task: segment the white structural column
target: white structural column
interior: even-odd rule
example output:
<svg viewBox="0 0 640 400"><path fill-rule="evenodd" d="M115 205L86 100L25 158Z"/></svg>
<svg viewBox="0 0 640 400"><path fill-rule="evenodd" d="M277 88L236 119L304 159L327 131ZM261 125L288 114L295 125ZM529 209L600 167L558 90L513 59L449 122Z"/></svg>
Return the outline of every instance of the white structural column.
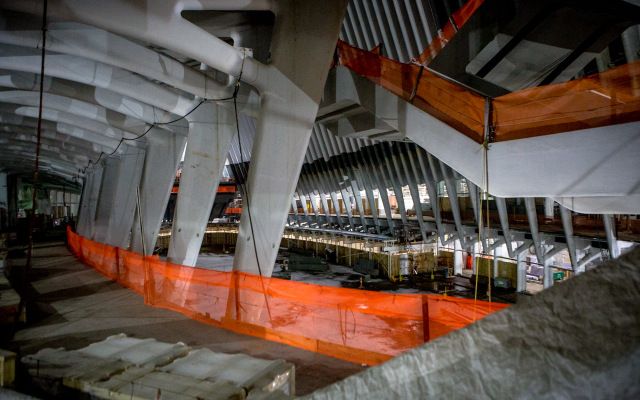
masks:
<svg viewBox="0 0 640 400"><path fill-rule="evenodd" d="M517 265L516 292L524 292L526 289L526 271L527 267L524 259L525 253L527 253L532 241L528 240L525 240L522 245L518 246L514 251L515 255L516 255Z"/></svg>
<svg viewBox="0 0 640 400"><path fill-rule="evenodd" d="M508 213L505 198L495 196L495 201L499 216L501 226L506 244L507 251L510 258L514 258L512 246L512 237L509 225Z"/></svg>
<svg viewBox="0 0 640 400"><path fill-rule="evenodd" d="M534 248L538 264L544 264L546 252L539 233L538 226L538 222L536 209L535 198L524 198L525 204L530 230L534 244Z"/></svg>
<svg viewBox="0 0 640 400"><path fill-rule="evenodd" d="M428 153L429 162L433 173L436 171L435 164L438 161L445 184L450 205L459 239L463 247L469 248L468 241L465 236L465 231L462 223L462 219L458 199L456 182L453 176L453 172L450 168L440 161L436 160ZM474 269L475 267L475 261L474 263Z"/></svg>
<svg viewBox="0 0 640 400"><path fill-rule="evenodd" d="M618 258L620 252L616 236L615 219L613 214L603 214L603 221L608 244L609 254L611 259Z"/></svg>
<svg viewBox="0 0 640 400"><path fill-rule="evenodd" d="M175 174L183 152L186 141L186 137L161 129L153 128L147 136L147 146L144 167L140 185L140 210L136 212L132 229L131 246L133 251L147 255L152 254L175 178Z"/></svg>
<svg viewBox="0 0 640 400"><path fill-rule="evenodd" d="M301 175L300 179L303 189L307 193L315 218L315 223L319 226L321 225L317 203L317 198L314 192L313 186L308 184L308 181ZM309 221L310 225L312 224L311 218Z"/></svg>
<svg viewBox="0 0 640 400"><path fill-rule="evenodd" d="M572 211L562 205L559 205L560 213L567 246L571 262L572 268L576 271L578 262L577 257L577 251L576 240L574 236L573 227Z"/></svg>
<svg viewBox="0 0 640 400"><path fill-rule="evenodd" d="M352 188L357 210L358 210L360 219L362 226L362 228L366 233L367 229L367 224L365 216L365 212L361 195L359 185L358 187L357 181L354 177L351 181L351 186Z"/></svg>
<svg viewBox="0 0 640 400"><path fill-rule="evenodd" d="M290 223L295 223L296 225L300 226L300 219L298 214L297 203L295 199L295 198L292 197L291 202L291 204L293 216L290 220Z"/></svg>
<svg viewBox="0 0 640 400"><path fill-rule="evenodd" d="M104 243L123 248L129 248L130 232L135 211L137 196L137 191L142 173L144 162L145 154L144 150L125 145L125 149L117 160L117 170L115 190L113 198L113 203L106 206L111 208L110 212L107 233Z"/></svg>
<svg viewBox="0 0 640 400"><path fill-rule="evenodd" d="M462 275L463 270L464 266L464 261L462 255L462 247L460 241L461 240L456 239L453 241L454 249L454 275Z"/></svg>
<svg viewBox="0 0 640 400"><path fill-rule="evenodd" d="M261 106L258 118L256 139L253 146L251 165L249 170L245 203L241 219L234 261L234 270L271 275L287 217L291 198L302 166L332 57L346 6L346 0L332 0L323 2L303 1L282 1L278 3L281 13L277 13L272 43L272 66L265 70L269 75L261 90Z"/></svg>
<svg viewBox="0 0 640 400"><path fill-rule="evenodd" d="M95 214L97 199L99 193L103 170L101 166L94 166L93 168L88 170L86 174L82 191L82 196L76 228L77 233L85 237L91 237L95 219Z"/></svg>
<svg viewBox="0 0 640 400"><path fill-rule="evenodd" d="M102 165L97 165L92 168L92 181L88 196L88 204L87 209L88 211L86 219L86 227L83 236L90 238L94 237L96 224L95 225L98 202L100 194L101 184L104 172L104 169Z"/></svg>
<svg viewBox="0 0 640 400"><path fill-rule="evenodd" d="M196 263L199 252L219 183L223 173L224 167L230 144L235 132L235 124L228 110L211 103L204 103L188 117L189 121L189 133L180 182L180 188L177 199L171 239L168 251L168 259L175 263L192 266Z"/></svg>
<svg viewBox="0 0 640 400"><path fill-rule="evenodd" d="M554 213L555 203L553 199L545 196L544 201L545 219L553 220L554 218Z"/></svg>
<svg viewBox="0 0 640 400"><path fill-rule="evenodd" d="M76 223L75 232L85 237L85 229L87 225L88 203L88 199L91 185L92 185L93 176L91 173L87 173L83 179L83 183L78 212Z"/></svg>
<svg viewBox="0 0 640 400"><path fill-rule="evenodd" d="M543 283L545 289L553 286L554 282L552 271L552 266L555 258L558 254L566 249L566 245L557 243L545 254L544 273L544 278Z"/></svg>
<svg viewBox="0 0 640 400"><path fill-rule="evenodd" d="M136 203L136 194L143 168L145 151L128 145L122 145L122 153L106 158L105 163L105 170L103 174L96 214L96 226L92 236L97 241L114 246L125 248L129 247L129 235L134 215Z"/></svg>
<svg viewBox="0 0 640 400"><path fill-rule="evenodd" d="M308 210L306 197L302 191L302 190L298 193L302 206L303 212L305 219L305 220L309 227L311 225L311 221Z"/></svg>
<svg viewBox="0 0 640 400"><path fill-rule="evenodd" d="M117 177L119 162L118 158L114 157L108 157L101 162L103 171L98 188L96 199L94 224L90 232L90 238L96 241L104 243L106 239L111 209L114 205L115 188L117 184Z"/></svg>

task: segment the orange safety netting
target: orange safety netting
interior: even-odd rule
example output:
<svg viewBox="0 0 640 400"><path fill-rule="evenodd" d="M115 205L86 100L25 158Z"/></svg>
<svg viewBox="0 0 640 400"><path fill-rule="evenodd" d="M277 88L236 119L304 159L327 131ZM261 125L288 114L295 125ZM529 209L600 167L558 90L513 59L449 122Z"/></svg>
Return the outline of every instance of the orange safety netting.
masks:
<svg viewBox="0 0 640 400"><path fill-rule="evenodd" d="M492 99L491 125L494 131L494 141L502 141L551 134L581 129L598 127L633 121L640 119L640 62L633 62L601 73L567 82L521 90ZM346 67L358 74L369 79L426 112L448 124L479 143L484 142L484 128L485 98L477 93L428 71L425 67L456 33L457 29L462 26L484 1L470 0L452 16L456 27L450 23L443 29L442 33L417 59L418 63L402 63L380 55L379 51L368 51L354 47L342 41L337 43L338 64Z"/></svg>
<svg viewBox="0 0 640 400"><path fill-rule="evenodd" d="M619 66L604 72L567 82L521 90L493 99L493 119L496 132L496 140L508 140L610 125L640 120L640 61Z"/></svg>
<svg viewBox="0 0 640 400"><path fill-rule="evenodd" d="M456 84L441 78L419 65L402 63L374 53L354 47L340 40L337 44L339 64L345 66L359 75L365 77L457 129L477 141L481 142L484 134L483 122L484 106L485 101L483 97Z"/></svg>
<svg viewBox="0 0 640 400"><path fill-rule="evenodd" d="M467 325L508 305L436 295L394 294L316 285L237 272L224 272L179 265L164 261L155 256L146 256L89 240L69 230L67 232L69 248L78 258L108 277L144 296L146 304L177 311L191 318L237 332L287 344L354 362L372 365L380 363L402 352Z"/></svg>

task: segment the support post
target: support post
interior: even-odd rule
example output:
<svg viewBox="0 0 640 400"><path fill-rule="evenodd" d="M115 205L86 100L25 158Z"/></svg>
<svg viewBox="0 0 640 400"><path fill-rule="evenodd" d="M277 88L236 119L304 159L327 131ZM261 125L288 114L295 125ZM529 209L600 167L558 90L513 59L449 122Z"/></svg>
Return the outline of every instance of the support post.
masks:
<svg viewBox="0 0 640 400"><path fill-rule="evenodd" d="M437 183L434 177L433 171L428 167L425 161L425 156L421 153L425 151L418 146L415 146L417 159L423 176L429 198L430 205L433 213L440 240L443 244L445 241L445 236L444 238L445 231L441 216L437 193Z"/></svg>
<svg viewBox="0 0 640 400"><path fill-rule="evenodd" d="M235 122L229 111L220 106L210 103L205 103L189 116L189 132L176 206L171 238L168 251L168 258L171 262L191 266L195 266L219 183L222 176L226 159L231 141L235 133Z"/></svg>
<svg viewBox="0 0 640 400"><path fill-rule="evenodd" d="M82 235L88 238L94 238L96 227L97 209L104 171L104 164L94 165L92 169L92 181L89 189L87 207L86 226Z"/></svg>
<svg viewBox="0 0 640 400"><path fill-rule="evenodd" d="M457 239L456 239L453 241L454 245L454 275L462 275L463 270L464 262L462 255L462 248L459 240Z"/></svg>
<svg viewBox="0 0 640 400"><path fill-rule="evenodd" d="M577 252L573 228L572 211L560 204L558 204L559 206L563 228L565 235L566 242L573 270L577 268Z"/></svg>
<svg viewBox="0 0 640 400"><path fill-rule="evenodd" d="M423 319L422 317L423 323L423 339L425 343L429 341L430 339L429 313L428 300L428 296L424 295L422 295L422 311Z"/></svg>
<svg viewBox="0 0 640 400"><path fill-rule="evenodd" d="M100 191L96 214L96 229L94 233L94 240L110 245L128 249L136 202L136 188L140 182L145 155L145 150L124 144L122 148L123 150L120 154L108 157L105 161L105 171L102 178L102 185Z"/></svg>
<svg viewBox="0 0 640 400"><path fill-rule="evenodd" d="M360 219L364 232L367 232L367 225L363 203L362 198L360 193L360 189L354 176L350 181L353 192L354 197L359 214Z"/></svg>
<svg viewBox="0 0 640 400"><path fill-rule="evenodd" d="M307 201L306 197L303 192L302 187L297 193L301 203L305 220L307 222L307 226L311 226L312 221L311 221L307 207Z"/></svg>
<svg viewBox="0 0 640 400"><path fill-rule="evenodd" d="M565 249L565 246L560 244L555 244L545 255L543 284L545 289L550 287L554 285L553 275L551 270L551 266L555 256L559 253Z"/></svg>
<svg viewBox="0 0 640 400"><path fill-rule="evenodd" d="M588 250L586 254L578 261L578 265L577 267L576 274L579 274L585 272L587 264L602 256L602 253L596 249L592 249L594 248Z"/></svg>
<svg viewBox="0 0 640 400"><path fill-rule="evenodd" d="M400 184L400 179L397 163L391 153L390 148L380 149L381 157L385 162L386 165L390 183L393 189L401 219L403 226L408 226L406 211L402 188Z"/></svg>
<svg viewBox="0 0 640 400"><path fill-rule="evenodd" d="M538 222L535 202L535 198L524 198L527 215L529 223L530 230L532 237L537 260L538 263L544 266L545 265L545 252L541 237L539 233L538 226Z"/></svg>
<svg viewBox="0 0 640 400"><path fill-rule="evenodd" d="M374 180L377 184L380 199L383 204L383 208L385 212L385 217L387 221L387 226L390 231L393 231L395 225L393 221L392 216L385 179L382 167L374 151L372 146L369 146L364 149L366 157L365 158L368 162L370 166L370 170L373 174Z"/></svg>
<svg viewBox="0 0 640 400"><path fill-rule="evenodd" d="M185 137L163 129L154 128L148 133L146 156L140 186L140 215L136 209L132 233L131 247L134 252L146 255L152 254L155 245L174 181L177 168L180 161L186 140ZM141 229L145 234L142 238Z"/></svg>
<svg viewBox="0 0 640 400"><path fill-rule="evenodd" d="M365 192L368 205L371 211L371 214L376 231L378 234L381 232L377 206L369 176L365 173L361 173L361 171L358 171L359 176L363 184Z"/></svg>
<svg viewBox="0 0 640 400"><path fill-rule="evenodd" d="M315 222L318 227L320 227L321 223L318 209L317 198L312 185L308 183L308 176L305 180L305 177L301 177L302 181L302 185L309 198L311 205L315 218Z"/></svg>
<svg viewBox="0 0 640 400"><path fill-rule="evenodd" d="M87 170L84 180L77 218L76 231L79 235L86 237L91 237L91 228L93 224L95 216L95 207L93 208L93 212L90 212L90 205L92 194L96 185L96 179L98 180L98 188L101 176L97 179L98 171L97 165L93 168ZM100 168L99 174L101 175L102 169Z"/></svg>
<svg viewBox="0 0 640 400"><path fill-rule="evenodd" d="M603 214L603 221L608 244L609 253L612 260L618 257L620 253L619 248L617 241L616 234L615 219L612 214Z"/></svg>
<svg viewBox="0 0 640 400"><path fill-rule="evenodd" d="M508 211L507 212L506 202L505 198L501 197L494 197L495 199L496 205L498 212L504 239L506 244L508 254L510 258L514 258L514 253L512 247L512 240L513 240L509 226Z"/></svg>
<svg viewBox="0 0 640 400"><path fill-rule="evenodd" d="M474 218L477 224L482 223L482 230L478 232L479 239L484 253L489 253L489 247L487 239L486 215L483 217L484 221L479 221L481 212L479 208L483 206L480 197L480 193L477 186L473 183L465 179L467 183L468 188L474 214Z"/></svg>
<svg viewBox="0 0 640 400"><path fill-rule="evenodd" d="M272 40L272 64L263 71L268 77L262 92L255 139L246 189L246 201L240 223L233 266L234 270L270 276L273 270L288 211L290 199L294 191L310 138L315 119L346 6L346 0L334 0L322 2L305 2L283 1L280 5Z"/></svg>
<svg viewBox="0 0 640 400"><path fill-rule="evenodd" d="M297 203L294 197L292 195L291 201L291 205L293 216L294 217L290 219L291 223L295 223L297 226L301 226L300 219L298 213L297 207Z"/></svg>
<svg viewBox="0 0 640 400"><path fill-rule="evenodd" d="M554 218L554 204L555 204L553 199L545 196L544 200L545 220L553 220Z"/></svg>
<svg viewBox="0 0 640 400"><path fill-rule="evenodd" d="M533 241L525 240L522 245L521 245L514 250L516 257L517 268L516 287L516 292L524 292L526 289L526 265L524 261L524 255L528 250Z"/></svg>
<svg viewBox="0 0 640 400"><path fill-rule="evenodd" d="M85 220L85 216L87 212L88 194L90 190L89 188L91 179L90 174L87 173L82 179L82 188L78 208L78 213L76 221L76 226L75 228L76 232L82 236L84 236L83 231L86 223ZM0 225L0 229L3 229L4 227Z"/></svg>
<svg viewBox="0 0 640 400"><path fill-rule="evenodd" d="M462 245L466 247L465 231L462 223L462 219L458 200L456 183L453 177L453 173L450 168L440 161L435 159L429 154L428 156L432 171L435 170L434 165L437 160L439 163L440 169L444 178L445 184L447 188L447 192L451 207L455 225L457 231Z"/></svg>

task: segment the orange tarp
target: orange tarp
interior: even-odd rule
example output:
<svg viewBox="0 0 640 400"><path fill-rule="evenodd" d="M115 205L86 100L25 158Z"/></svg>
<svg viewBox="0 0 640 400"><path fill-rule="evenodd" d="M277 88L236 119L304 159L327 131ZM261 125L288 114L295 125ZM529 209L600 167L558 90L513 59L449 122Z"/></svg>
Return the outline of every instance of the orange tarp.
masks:
<svg viewBox="0 0 640 400"><path fill-rule="evenodd" d="M236 186L234 185L219 185L217 191L217 193L235 193L236 191ZM179 191L179 186L177 185L172 187L171 193L178 193Z"/></svg>
<svg viewBox="0 0 640 400"><path fill-rule="evenodd" d="M145 256L89 240L67 230L69 248L80 260L112 279L142 295L147 304L177 311L191 318L237 332L287 344L354 362L372 365L380 363L406 350L465 326L508 305L435 295L395 294L322 286L243 273L216 271L173 264L162 260L155 256Z"/></svg>
<svg viewBox="0 0 640 400"><path fill-rule="evenodd" d="M491 125L494 131L494 141L503 141L603 126L640 120L640 62L634 62L611 69L602 73L563 83L554 84L522 90L492 99ZM403 63L384 57L377 51L368 51L354 47L342 41L337 43L338 63L369 79L426 112L448 124L479 143L484 141L484 128L485 98L469 89L429 72L425 67L456 33L456 28L449 22L440 35L418 58L416 63ZM460 28L484 1L470 0L451 17Z"/></svg>
<svg viewBox="0 0 640 400"><path fill-rule="evenodd" d="M526 89L498 97L493 100L493 117L496 130L496 140L507 140L603 126L640 120L640 61L617 67L601 73L568 82Z"/></svg>
<svg viewBox="0 0 640 400"><path fill-rule="evenodd" d="M484 98L454 83L441 78L416 64L405 64L352 46L339 40L338 44L339 64L345 66L359 75L367 78L439 119L447 123L480 143L484 134L483 124L484 104Z"/></svg>

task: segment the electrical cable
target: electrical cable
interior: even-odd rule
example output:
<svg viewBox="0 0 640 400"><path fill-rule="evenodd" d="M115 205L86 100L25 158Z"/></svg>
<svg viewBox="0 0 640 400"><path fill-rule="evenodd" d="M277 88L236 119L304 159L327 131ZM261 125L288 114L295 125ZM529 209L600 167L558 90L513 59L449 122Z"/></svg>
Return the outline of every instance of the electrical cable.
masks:
<svg viewBox="0 0 640 400"><path fill-rule="evenodd" d="M108 153L102 152L101 151L96 161L89 160L88 165L83 168L82 170L83 174L91 164L97 164L101 159L103 155L109 157L116 153L119 148L123 142L128 141L135 141L140 139L147 135L154 127L164 125L172 124L181 120L185 118L192 113L207 100L202 100L192 109L183 116L182 116L170 121L161 123L155 122L148 127L142 134L133 138L128 138L122 137L112 152ZM154 112L155 114L155 107Z"/></svg>
<svg viewBox="0 0 640 400"><path fill-rule="evenodd" d="M42 26L41 24L42 38L41 61L40 73L39 92L39 105L37 125L36 152L34 165L32 189L32 209L28 225L28 244L26 265L25 268L28 272L31 268L33 245L33 228L37 206L37 189L39 178L39 164L41 145L42 129L43 99L45 71L46 43L47 21L47 9L48 1L44 0L43 5ZM26 284L26 277L23 283Z"/></svg>
<svg viewBox="0 0 640 400"><path fill-rule="evenodd" d="M240 156L241 165L244 166L244 158L242 150L242 142L240 136L239 122L237 102L237 96L239 92L244 66L246 55L243 54L242 62L240 72L232 96L218 99L203 99L194 107L184 115L169 121L163 122L155 122L148 127L143 133L136 137L132 138L121 138L113 151L109 153L101 152L95 161L89 160L87 166L80 170L83 174L92 164L96 165L101 159L103 155L107 157L111 156L116 153L120 146L126 141L135 141L140 139L147 135L154 127L172 124L184 119L197 110L200 106L206 102L220 102L233 100L236 126ZM266 306L271 321L271 312L265 289L261 265L259 259L251 211L249 193L247 187L243 184L243 190L247 205L247 212L253 244L256 262L265 300Z"/></svg>
<svg viewBox="0 0 640 400"><path fill-rule="evenodd" d="M114 150L109 153L106 153L101 151L98 157L95 161L89 160L88 164L84 168L80 170L83 174L92 164L95 165L101 160L103 155L109 157L115 154L124 141L135 141L144 137L155 127L173 124L184 119L197 110L202 104L210 102L220 102L232 100L236 99L239 88L237 83L233 95L228 97L217 99L202 99L198 104L185 114L169 121L163 122L154 122L141 134L133 138L128 138L122 137L119 141ZM154 108L154 119L155 117L155 106Z"/></svg>
<svg viewBox="0 0 640 400"><path fill-rule="evenodd" d="M243 183L242 185L245 199L246 199L247 209L247 216L249 220L249 224L254 251L256 263L264 297L268 315L271 322L272 318L271 311L266 292L260 261L258 254L257 246L252 218L249 191L247 185ZM237 101L237 94L239 90L243 71L245 56L243 56L241 68L234 92L233 100L236 129L241 164L244 169L244 158L242 148L242 143L240 134ZM245 182L248 178L248 174L245 174Z"/></svg>

